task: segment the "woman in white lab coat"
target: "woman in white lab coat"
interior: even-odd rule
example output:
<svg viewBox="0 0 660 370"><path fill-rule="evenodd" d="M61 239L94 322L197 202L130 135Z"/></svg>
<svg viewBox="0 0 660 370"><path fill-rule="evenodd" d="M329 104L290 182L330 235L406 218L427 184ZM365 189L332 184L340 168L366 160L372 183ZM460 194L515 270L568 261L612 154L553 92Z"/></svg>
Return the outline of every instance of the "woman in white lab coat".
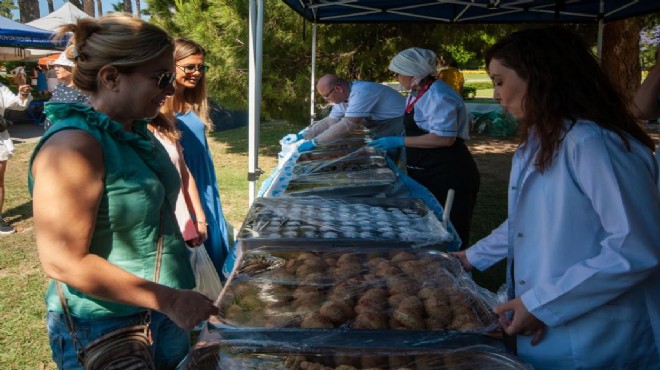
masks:
<svg viewBox="0 0 660 370"><path fill-rule="evenodd" d="M486 52L486 66L495 86L495 97L505 109L521 121L521 143L514 156L509 185L508 219L490 235L463 252L456 253L466 269L486 269L506 256L508 262L507 277L508 301L495 308L506 334L517 335L517 354L537 369L657 369L660 365L660 196L657 191L658 172L652 152L653 142L637 124L613 86L578 36L564 29L554 27L521 31L507 36Z"/></svg>

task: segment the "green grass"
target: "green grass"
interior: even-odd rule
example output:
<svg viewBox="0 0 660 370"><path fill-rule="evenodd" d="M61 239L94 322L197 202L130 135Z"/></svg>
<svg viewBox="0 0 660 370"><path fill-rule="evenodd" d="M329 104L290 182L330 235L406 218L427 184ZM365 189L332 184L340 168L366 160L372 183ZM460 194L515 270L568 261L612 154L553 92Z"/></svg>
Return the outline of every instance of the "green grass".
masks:
<svg viewBox="0 0 660 370"><path fill-rule="evenodd" d="M54 369L55 365L51 362L45 323L45 307L43 298L47 284L47 280L40 266L36 250L30 197L26 185L27 163L35 143L17 144L15 157L9 162L6 177L5 217L17 228L18 233L0 238L0 349L0 369ZM247 128L238 128L232 130L211 133L209 141L215 163L225 217L238 229L248 210L247 153ZM503 221L506 214L506 187L511 150L501 150L502 146L496 139L494 145L489 145L490 139L476 139L475 143L484 142L487 149L472 149L482 175L482 184L475 211L472 234L473 241L480 239ZM259 165L265 172L258 185L270 174L277 163L277 154L280 148L278 141L284 134L298 131L303 127L280 122L268 122L261 125L261 143L259 151ZM503 269L501 265L483 274L474 274L478 283L492 290L497 289L503 282Z"/></svg>

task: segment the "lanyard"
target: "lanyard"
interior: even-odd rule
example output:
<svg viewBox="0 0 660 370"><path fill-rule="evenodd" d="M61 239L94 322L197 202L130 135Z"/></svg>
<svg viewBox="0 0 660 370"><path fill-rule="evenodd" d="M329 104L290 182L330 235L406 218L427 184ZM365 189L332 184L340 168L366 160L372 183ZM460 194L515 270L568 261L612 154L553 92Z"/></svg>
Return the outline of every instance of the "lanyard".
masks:
<svg viewBox="0 0 660 370"><path fill-rule="evenodd" d="M424 94L430 87L435 80L436 79L430 78L425 83L413 100L408 102L407 107L406 105L405 113L410 113L414 107L414 106L417 102Z"/></svg>

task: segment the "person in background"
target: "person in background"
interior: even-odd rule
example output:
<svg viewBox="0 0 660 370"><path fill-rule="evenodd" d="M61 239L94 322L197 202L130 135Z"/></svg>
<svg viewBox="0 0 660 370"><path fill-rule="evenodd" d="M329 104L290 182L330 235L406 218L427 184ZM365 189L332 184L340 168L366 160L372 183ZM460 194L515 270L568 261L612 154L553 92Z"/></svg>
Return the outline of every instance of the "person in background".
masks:
<svg viewBox="0 0 660 370"><path fill-rule="evenodd" d="M49 102L76 103L88 104L88 96L73 85L73 76L72 72L74 65L73 61L69 59L66 55L71 52L72 48L70 47L58 57L53 64L53 69L59 82ZM47 117L44 121L44 129L47 130L52 126L52 122Z"/></svg>
<svg viewBox="0 0 660 370"><path fill-rule="evenodd" d="M185 162L196 183L206 219L195 219L197 223L207 227L207 238L204 245L219 275L222 276L222 269L225 259L229 252L228 234L217 183L214 165L207 139L206 134L212 127L209 115L205 74L209 68L205 63L205 50L198 44L193 41L177 37L175 41L175 49L174 54L176 75L174 95L168 98L162 109L168 119L176 120L177 128L181 133L180 143L182 148Z"/></svg>
<svg viewBox="0 0 660 370"><path fill-rule="evenodd" d="M405 146L408 174L431 192L444 208L449 189L455 190L455 199L450 214L450 220L462 241L461 250L469 246L470 225L480 183L479 171L465 142L468 138L469 124L466 107L460 95L444 82L435 78L436 68L436 54L431 50L419 48L409 48L396 55L390 62L389 69L397 74L397 78L402 87L411 91L405 110L404 122L406 131L405 138L397 136L380 138L369 143L370 146L385 150Z"/></svg>
<svg viewBox="0 0 660 370"><path fill-rule="evenodd" d="M6 235L14 233L16 229L7 223L2 214L5 196L5 188L4 179L7 167L8 161L13 155L14 147L7 128L0 130L0 235ZM14 94L7 86L0 84L0 116L4 116L5 109L22 110L26 110L32 99L30 92L30 86L25 84L20 85L18 95Z"/></svg>
<svg viewBox="0 0 660 370"><path fill-rule="evenodd" d="M36 65L34 70L35 72L35 77L37 81L37 83L36 90L40 93L44 93L48 92L47 76L46 75L45 71L46 67L42 65Z"/></svg>
<svg viewBox="0 0 660 370"><path fill-rule="evenodd" d="M173 41L166 32L154 25L131 16L116 13L98 18L86 18L60 28L56 35L61 38L71 31L72 47L69 57L75 59L74 84L88 94L90 105L75 103L46 103L46 113L54 124L44 135L36 147L29 163L28 184L33 197L33 210L37 248L43 269L51 279L46 296L48 330L53 357L60 369L80 369L73 339L83 348L105 333L141 323L149 322L155 368L173 369L188 352L190 341L189 330L219 311L208 298L191 290L195 282L187 251L174 215L174 208L181 184L177 171L163 148L147 129L148 122L156 116L168 96L174 93ZM75 325L75 337L68 331L61 302L57 292L59 284ZM160 274L157 281L153 281L158 262Z"/></svg>
<svg viewBox="0 0 660 370"><path fill-rule="evenodd" d="M438 77L447 84L455 90L458 94L462 96L465 79L463 73L458 69L458 65L456 61L452 60L448 65L440 69Z"/></svg>
<svg viewBox="0 0 660 370"><path fill-rule="evenodd" d="M19 87L28 84L27 81L27 77L25 69L26 66L25 63L20 63L17 67L10 71L10 73L14 78L14 84L15 84Z"/></svg>
<svg viewBox="0 0 660 370"><path fill-rule="evenodd" d="M647 120L657 120L660 116L660 48L656 49L655 59L656 63L649 71L645 79L637 91L634 97L634 103L631 109L636 118ZM656 149L656 160L660 169L660 143ZM658 189L660 190L660 180Z"/></svg>
<svg viewBox="0 0 660 370"><path fill-rule="evenodd" d="M362 126L372 131L375 136L403 136L405 131L403 125L403 112L405 108L405 98L397 91L387 86L373 82L365 81L357 81L349 82L333 74L327 74L320 78L316 85L317 92L325 99L334 104L329 116L315 123L299 134L289 134L282 138L283 143L290 144L304 139L308 140L299 146L298 150L302 152L314 149L318 145L329 144L342 138L352 131ZM398 149L388 150L388 154L396 163L402 156L402 151Z"/></svg>
<svg viewBox="0 0 660 370"><path fill-rule="evenodd" d="M51 65L52 66L48 66L46 73L48 89L48 91L52 94L55 90L59 82L56 71L55 70L53 66Z"/></svg>
<svg viewBox="0 0 660 370"><path fill-rule="evenodd" d="M196 247L204 243L207 238L207 230L204 212L194 178L191 176L183 158L183 151L179 142L180 134L173 123L166 118L161 112L149 123L148 128L163 146L166 150L171 160L177 169L181 180L181 187L176 202L175 212L179 227L184 240L189 247ZM195 222L193 218L200 221L202 222Z"/></svg>
<svg viewBox="0 0 660 370"><path fill-rule="evenodd" d="M660 194L656 191L658 172L652 155L653 142L637 123L622 98L578 34L558 26L516 32L500 40L485 53L485 61L494 86L494 98L521 123L521 143L514 154L509 184L508 219L489 235L465 251L455 253L466 270L486 268L507 257L507 293L509 301L494 308L506 333L517 338L517 355L536 369L657 369L660 362L660 244Z"/></svg>

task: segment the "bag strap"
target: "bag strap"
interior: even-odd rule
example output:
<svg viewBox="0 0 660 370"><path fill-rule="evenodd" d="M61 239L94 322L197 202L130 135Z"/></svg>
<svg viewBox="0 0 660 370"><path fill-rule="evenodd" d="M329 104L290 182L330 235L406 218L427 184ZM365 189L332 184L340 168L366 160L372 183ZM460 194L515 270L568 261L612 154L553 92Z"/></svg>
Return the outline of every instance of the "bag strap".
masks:
<svg viewBox="0 0 660 370"><path fill-rule="evenodd" d="M63 311L66 325L71 335L77 355L78 362L82 364L84 360L83 355L83 351L84 347L77 336L70 310L61 287L61 282L56 281L56 287ZM155 264L153 281L157 283L160 273L162 263L163 235L163 212L161 209L161 214L159 226L159 237L157 243L157 251ZM145 323L148 327L150 323L151 310L148 310L145 319Z"/></svg>

